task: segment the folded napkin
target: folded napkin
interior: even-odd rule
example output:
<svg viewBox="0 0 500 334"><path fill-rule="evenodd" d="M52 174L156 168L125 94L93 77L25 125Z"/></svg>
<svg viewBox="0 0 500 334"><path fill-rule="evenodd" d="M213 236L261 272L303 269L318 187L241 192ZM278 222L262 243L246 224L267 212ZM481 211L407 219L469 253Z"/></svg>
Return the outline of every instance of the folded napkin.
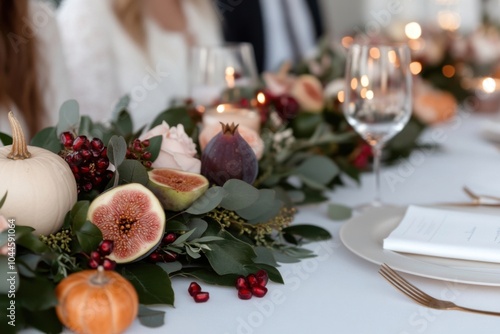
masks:
<svg viewBox="0 0 500 334"><path fill-rule="evenodd" d="M388 250L425 255L479 261L500 263L500 217L495 215L473 213L414 206L409 206L403 219L399 224L383 242L383 248Z"/></svg>

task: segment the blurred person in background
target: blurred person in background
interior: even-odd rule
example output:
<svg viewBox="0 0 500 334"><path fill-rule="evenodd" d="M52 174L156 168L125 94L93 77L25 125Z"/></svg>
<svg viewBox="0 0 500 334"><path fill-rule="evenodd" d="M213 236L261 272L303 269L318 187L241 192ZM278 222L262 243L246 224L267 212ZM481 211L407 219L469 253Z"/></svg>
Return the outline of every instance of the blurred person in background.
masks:
<svg viewBox="0 0 500 334"><path fill-rule="evenodd" d="M72 89L80 106L81 114L89 115L96 121L106 121L110 119L115 103L127 93L131 99L129 108L136 129L150 123L156 115L168 107L172 100L186 98L188 93L188 74L189 48L195 45L218 45L223 40L219 22L212 4L210 0L64 0L61 4L58 15L58 20L62 34L64 49L70 73Z"/></svg>
<svg viewBox="0 0 500 334"><path fill-rule="evenodd" d="M12 110L20 122L27 137L31 137L42 128L56 123L60 105L70 97L67 82L67 75L58 31L53 8L40 0L1 0L0 6L0 132L11 134L7 113Z"/></svg>
<svg viewBox="0 0 500 334"><path fill-rule="evenodd" d="M220 14L223 19L223 31L225 40L229 42L250 42L253 46L257 65L259 72L266 71L276 71L286 61L291 61L295 63L315 53L318 38L324 33L320 4L315 0L254 0L252 1L216 1Z"/></svg>

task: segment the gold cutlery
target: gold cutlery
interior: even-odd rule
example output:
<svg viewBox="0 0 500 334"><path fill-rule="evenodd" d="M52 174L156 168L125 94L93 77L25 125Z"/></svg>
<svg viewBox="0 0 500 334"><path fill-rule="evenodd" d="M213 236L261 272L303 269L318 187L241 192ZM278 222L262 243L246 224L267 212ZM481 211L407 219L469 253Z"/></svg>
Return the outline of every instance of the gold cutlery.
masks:
<svg viewBox="0 0 500 334"><path fill-rule="evenodd" d="M500 312L495 312L473 309L456 305L453 302L437 299L427 294L410 283L401 276L386 264L384 262L378 272L391 284L400 291L418 303L424 306L436 309L445 310L456 310L491 315L500 316Z"/></svg>
<svg viewBox="0 0 500 334"><path fill-rule="evenodd" d="M499 203L500 201L500 197L493 196L489 195L480 195L475 193L471 191L468 187L464 186L463 189L466 194L473 200L473 203L481 204L485 204L493 202L495 202ZM487 203L483 202L487 201Z"/></svg>

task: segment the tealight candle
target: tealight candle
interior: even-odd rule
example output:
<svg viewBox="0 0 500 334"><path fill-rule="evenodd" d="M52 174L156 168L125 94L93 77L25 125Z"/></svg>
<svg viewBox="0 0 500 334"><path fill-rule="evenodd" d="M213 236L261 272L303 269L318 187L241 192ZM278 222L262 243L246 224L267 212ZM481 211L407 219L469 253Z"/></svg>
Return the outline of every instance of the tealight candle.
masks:
<svg viewBox="0 0 500 334"><path fill-rule="evenodd" d="M260 115L255 111L251 109L238 107L230 104L221 104L215 108L211 108L206 110L203 115L203 126L209 126L214 124L225 123L233 123L248 127L259 133L260 131Z"/></svg>
<svg viewBox="0 0 500 334"><path fill-rule="evenodd" d="M474 79L470 86L474 89L474 96L469 100L469 104L474 110L478 111L489 112L496 111L500 111L500 80L495 78L487 77L482 78Z"/></svg>

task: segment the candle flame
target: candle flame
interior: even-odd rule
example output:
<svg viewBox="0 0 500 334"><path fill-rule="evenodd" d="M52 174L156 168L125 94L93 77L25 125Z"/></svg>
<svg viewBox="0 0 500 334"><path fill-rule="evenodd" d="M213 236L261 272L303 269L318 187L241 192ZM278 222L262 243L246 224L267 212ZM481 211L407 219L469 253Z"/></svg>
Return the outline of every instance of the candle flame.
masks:
<svg viewBox="0 0 500 334"><path fill-rule="evenodd" d="M230 66L225 69L225 79L229 88L234 88L235 84L235 68Z"/></svg>
<svg viewBox="0 0 500 334"><path fill-rule="evenodd" d="M496 89L496 82L493 78L489 77L486 77L482 82L482 86L483 90L487 93L493 93Z"/></svg>
<svg viewBox="0 0 500 334"><path fill-rule="evenodd" d="M216 111L219 113L223 113L225 110L225 106L222 104L221 104L216 107Z"/></svg>
<svg viewBox="0 0 500 334"><path fill-rule="evenodd" d="M260 92L257 95L257 99L258 103L263 104L267 103L266 102L266 98L264 93Z"/></svg>

